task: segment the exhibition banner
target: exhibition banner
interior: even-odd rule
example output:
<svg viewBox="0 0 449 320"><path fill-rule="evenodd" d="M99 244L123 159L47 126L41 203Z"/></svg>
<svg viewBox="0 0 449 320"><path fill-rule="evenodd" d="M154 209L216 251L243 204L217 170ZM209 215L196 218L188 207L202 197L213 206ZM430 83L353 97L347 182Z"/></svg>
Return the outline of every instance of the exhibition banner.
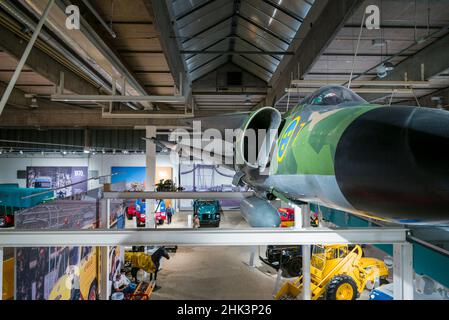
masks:
<svg viewBox="0 0 449 320"><path fill-rule="evenodd" d="M17 300L92 300L97 298L98 278L97 272L99 257L98 248L92 247L29 247L25 248L17 248L15 255L16 285L15 291ZM97 227L99 206L96 198L84 196L82 200L60 199L22 210L16 213L16 229L20 230L29 229L89 229Z"/></svg>
<svg viewBox="0 0 449 320"><path fill-rule="evenodd" d="M145 188L145 167L111 167L111 179L112 187L113 191L143 191Z"/></svg>
<svg viewBox="0 0 449 320"><path fill-rule="evenodd" d="M82 193L88 191L88 185L87 181L88 177L88 166L83 167L27 167L27 188L38 188L53 189L62 188L54 191L54 196L58 198L63 198Z"/></svg>

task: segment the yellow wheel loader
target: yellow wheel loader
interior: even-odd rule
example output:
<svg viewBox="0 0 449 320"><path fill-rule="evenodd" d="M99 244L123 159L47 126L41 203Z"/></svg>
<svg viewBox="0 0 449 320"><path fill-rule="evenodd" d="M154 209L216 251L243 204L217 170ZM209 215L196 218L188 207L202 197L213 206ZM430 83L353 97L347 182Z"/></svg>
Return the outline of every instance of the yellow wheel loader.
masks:
<svg viewBox="0 0 449 320"><path fill-rule="evenodd" d="M311 262L311 285L310 287L312 300L316 300L320 298L324 298L328 300L355 300L363 291L369 282L373 287L377 283L381 284L388 277L388 269L383 261L373 258L369 258L363 257L363 252L361 247L357 244L351 251L347 245L331 245L327 246L314 246L312 251ZM297 297L303 289L303 276L301 276L293 282L286 282L281 288L275 296L275 299L293 299Z"/></svg>

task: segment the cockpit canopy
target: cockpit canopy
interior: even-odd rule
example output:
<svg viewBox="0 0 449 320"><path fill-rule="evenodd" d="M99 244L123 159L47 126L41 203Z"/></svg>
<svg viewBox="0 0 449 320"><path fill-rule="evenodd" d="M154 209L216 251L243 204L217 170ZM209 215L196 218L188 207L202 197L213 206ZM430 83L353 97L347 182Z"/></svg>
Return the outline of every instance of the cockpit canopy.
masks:
<svg viewBox="0 0 449 320"><path fill-rule="evenodd" d="M346 87L333 85L331 86L326 86L321 88L305 98L300 104L307 105L315 105L324 106L329 105L351 104L363 104L367 103L365 100Z"/></svg>

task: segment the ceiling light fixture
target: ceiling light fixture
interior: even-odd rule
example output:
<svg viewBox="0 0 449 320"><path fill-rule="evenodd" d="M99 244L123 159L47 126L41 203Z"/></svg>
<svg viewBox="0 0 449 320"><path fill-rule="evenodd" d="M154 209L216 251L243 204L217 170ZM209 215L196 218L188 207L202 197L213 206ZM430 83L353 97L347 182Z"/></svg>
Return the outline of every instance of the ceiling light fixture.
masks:
<svg viewBox="0 0 449 320"><path fill-rule="evenodd" d="M386 62L384 63L383 63L377 67L377 75L379 78L383 78L387 76L388 72L394 70L394 65L390 62Z"/></svg>

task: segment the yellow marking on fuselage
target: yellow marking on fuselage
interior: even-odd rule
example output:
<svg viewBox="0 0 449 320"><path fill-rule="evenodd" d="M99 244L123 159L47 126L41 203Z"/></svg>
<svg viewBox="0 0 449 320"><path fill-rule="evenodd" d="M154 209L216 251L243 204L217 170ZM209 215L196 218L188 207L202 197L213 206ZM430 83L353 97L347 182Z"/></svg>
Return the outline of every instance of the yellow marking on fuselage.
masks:
<svg viewBox="0 0 449 320"><path fill-rule="evenodd" d="M300 122L301 117L299 116L298 116L292 120L287 127L288 131L284 132L281 139L280 138L280 143L279 150L276 155L279 163L283 160L287 151L291 138L297 127ZM291 125L294 124L293 128L290 128ZM279 156L279 152L282 152L281 156ZM287 142L284 142L286 138L287 140L288 138Z"/></svg>

